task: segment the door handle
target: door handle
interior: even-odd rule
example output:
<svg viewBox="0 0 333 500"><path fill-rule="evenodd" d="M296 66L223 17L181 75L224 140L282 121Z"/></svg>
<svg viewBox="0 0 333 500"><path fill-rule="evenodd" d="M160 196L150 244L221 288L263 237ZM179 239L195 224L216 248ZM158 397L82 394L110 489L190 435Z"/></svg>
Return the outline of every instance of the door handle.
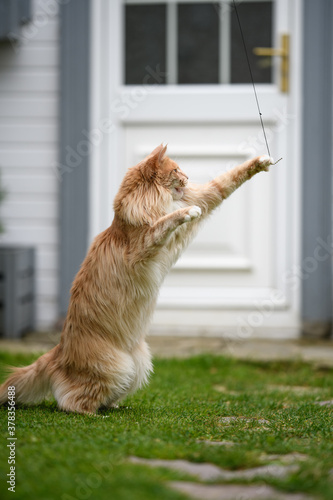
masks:
<svg viewBox="0 0 333 500"><path fill-rule="evenodd" d="M289 51L290 41L290 36L287 34L281 34L281 49L259 47L255 47L253 50L254 54L258 56L271 57L277 56L281 57L280 72L280 88L281 92L288 93L289 89L289 57L290 49Z"/></svg>

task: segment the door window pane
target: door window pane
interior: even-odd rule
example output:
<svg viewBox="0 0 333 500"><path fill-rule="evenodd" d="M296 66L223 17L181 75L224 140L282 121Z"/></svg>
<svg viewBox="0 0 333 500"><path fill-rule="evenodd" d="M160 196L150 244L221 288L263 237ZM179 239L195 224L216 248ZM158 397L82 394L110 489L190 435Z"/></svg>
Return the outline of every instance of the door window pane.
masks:
<svg viewBox="0 0 333 500"><path fill-rule="evenodd" d="M219 79L219 29L218 4L206 3L178 4L178 83L183 84L195 84L218 83Z"/></svg>
<svg viewBox="0 0 333 500"><path fill-rule="evenodd" d="M259 57L253 54L253 47L272 47L272 1L258 1L256 2L242 2L237 5L237 9L240 19L248 54L252 72L255 83L272 83L272 58ZM231 18L231 83L250 83L251 79L239 27L235 13L233 12Z"/></svg>
<svg viewBox="0 0 333 500"><path fill-rule="evenodd" d="M125 6L125 80L126 84L148 84L165 83L166 63L166 4L138 5L132 5L130 4ZM154 73L159 75L157 81L153 77Z"/></svg>
<svg viewBox="0 0 333 500"><path fill-rule="evenodd" d="M125 16L125 65L124 78L125 84L187 84L252 83L240 31L232 0L215 1L203 0L149 0L123 0ZM272 47L273 31L273 5L275 0L239 0L236 5L239 16L255 83L272 83L272 57L257 57L253 52L254 47Z"/></svg>

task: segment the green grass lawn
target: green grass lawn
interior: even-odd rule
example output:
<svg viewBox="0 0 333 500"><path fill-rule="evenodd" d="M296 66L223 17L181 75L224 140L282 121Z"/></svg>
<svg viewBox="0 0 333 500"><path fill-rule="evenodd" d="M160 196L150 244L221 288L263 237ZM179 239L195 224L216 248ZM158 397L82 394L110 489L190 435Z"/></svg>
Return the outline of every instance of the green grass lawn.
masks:
<svg viewBox="0 0 333 500"><path fill-rule="evenodd" d="M294 492L306 492L318 498L332 500L333 496L333 420L333 406L318 406L315 402L333 399L333 371L297 362L254 363L213 356L202 356L184 360L155 360L155 372L148 387L125 400L120 408L99 413L109 418L84 416L59 412L53 399L35 407L18 407L16 413L16 494L7 491L6 479L9 472L7 440L7 407L0 407L1 437L0 473L1 477L0 498L81 500L92 499L133 500L178 499L186 498L166 486L168 480L194 479L177 472L126 463L126 458L133 455L146 458L185 459L195 462L209 462L230 470L236 470L263 465L263 454L284 454L295 452L307 455L307 459L300 462L298 471L284 479L267 479L266 483L283 491ZM15 365L23 365L32 362L37 356L0 353L0 362ZM232 447L207 445L204 440L236 442ZM248 418L227 422L220 420L232 416L243 416ZM259 423L258 419L266 419L269 423Z"/></svg>

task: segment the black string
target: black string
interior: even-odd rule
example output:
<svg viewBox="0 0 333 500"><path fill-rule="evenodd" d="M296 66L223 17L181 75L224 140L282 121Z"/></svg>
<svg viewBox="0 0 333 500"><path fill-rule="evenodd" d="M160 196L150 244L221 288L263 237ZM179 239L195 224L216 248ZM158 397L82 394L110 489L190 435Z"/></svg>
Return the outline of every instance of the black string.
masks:
<svg viewBox="0 0 333 500"><path fill-rule="evenodd" d="M269 156L271 156L269 148L265 130L261 112L259 104L259 102L256 90L254 80L250 63L247 49L242 29L241 24L236 5L235 0L233 0L234 7L237 18L238 23L244 48L245 53L248 65L251 78L255 97L259 114L262 128Z"/></svg>

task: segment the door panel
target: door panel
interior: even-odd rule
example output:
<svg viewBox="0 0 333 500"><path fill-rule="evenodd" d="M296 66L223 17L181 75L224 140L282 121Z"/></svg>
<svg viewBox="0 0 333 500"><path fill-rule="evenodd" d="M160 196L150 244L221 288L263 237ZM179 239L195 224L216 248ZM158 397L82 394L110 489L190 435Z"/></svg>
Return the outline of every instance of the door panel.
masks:
<svg viewBox="0 0 333 500"><path fill-rule="evenodd" d="M223 281L224 286L272 286L272 252L268 250L273 240L271 224L274 196L272 186L274 176L262 175L256 181L243 186L219 208L205 224L166 281L166 286L177 286L178 280L184 286L193 286L194 282L199 286L217 286ZM127 126L125 132L126 152L126 165L133 165L150 152L162 136L169 145L168 154L175 159L193 182L202 183L212 179L224 171L248 158L248 154L239 152L236 144L232 145L230 132L227 126L151 126ZM253 238L257 225L264 236L257 241ZM248 132L252 131L250 126Z"/></svg>

